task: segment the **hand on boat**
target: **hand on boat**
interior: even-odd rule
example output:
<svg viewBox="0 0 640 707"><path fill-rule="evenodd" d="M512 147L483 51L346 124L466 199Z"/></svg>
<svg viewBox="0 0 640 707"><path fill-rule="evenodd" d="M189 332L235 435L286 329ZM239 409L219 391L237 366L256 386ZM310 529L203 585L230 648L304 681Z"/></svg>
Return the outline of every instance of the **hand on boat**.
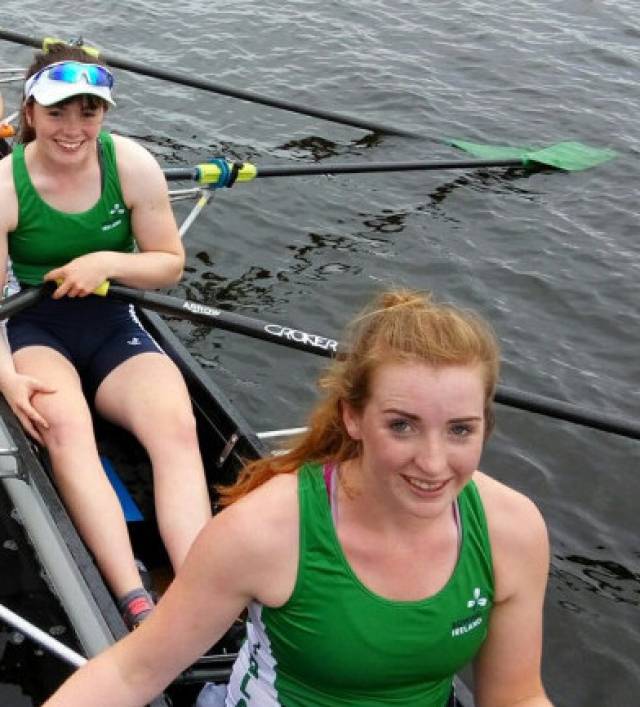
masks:
<svg viewBox="0 0 640 707"><path fill-rule="evenodd" d="M49 429L49 424L32 404L32 399L35 394L45 394L57 392L55 389L30 376L17 373L8 380L3 381L2 392L14 413L28 434L41 444L44 443L38 428Z"/></svg>
<svg viewBox="0 0 640 707"><path fill-rule="evenodd" d="M95 252L78 257L61 267L51 270L44 276L44 280L55 282L59 285L51 296L55 299L59 299L65 296L72 297L84 297L91 294L100 287L109 276L108 259L108 254L104 252Z"/></svg>

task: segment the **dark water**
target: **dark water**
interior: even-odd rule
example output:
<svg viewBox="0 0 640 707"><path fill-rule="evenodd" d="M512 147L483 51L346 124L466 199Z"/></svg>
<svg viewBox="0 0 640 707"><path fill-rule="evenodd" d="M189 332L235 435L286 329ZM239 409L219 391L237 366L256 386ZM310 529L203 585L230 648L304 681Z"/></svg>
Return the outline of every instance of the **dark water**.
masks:
<svg viewBox="0 0 640 707"><path fill-rule="evenodd" d="M570 174L548 171L531 174L493 170L265 179L222 192L188 235L189 270L180 291L257 317L265 316L332 336L377 289L391 284L433 289L440 296L479 310L495 325L504 347L504 384L636 420L640 409L639 314L640 253L638 207L640 8L634 1L433 1L251 2L218 4L120 1L89 10L64 1L49 11L39 2L9 0L1 25L36 36L81 34L111 54L199 75L230 85L419 131L432 138L419 141L390 136L368 141L363 131L125 73L118 72L118 107L109 118L111 128L140 138L166 166L191 164L216 155L249 159L261 166L288 161L381 161L449 158L456 155L440 141L449 136L499 144L545 146L569 139L618 150L619 158L592 170ZM552 565L546 613L544 676L555 705L634 706L640 691L640 519L640 443L503 407L499 409L499 427L486 452L482 468L535 498L548 522L552 544ZM259 430L299 424L314 397L313 381L322 363L310 356L178 321L171 326ZM32 51L0 41L0 66L26 63ZM18 92L6 90L10 110Z"/></svg>

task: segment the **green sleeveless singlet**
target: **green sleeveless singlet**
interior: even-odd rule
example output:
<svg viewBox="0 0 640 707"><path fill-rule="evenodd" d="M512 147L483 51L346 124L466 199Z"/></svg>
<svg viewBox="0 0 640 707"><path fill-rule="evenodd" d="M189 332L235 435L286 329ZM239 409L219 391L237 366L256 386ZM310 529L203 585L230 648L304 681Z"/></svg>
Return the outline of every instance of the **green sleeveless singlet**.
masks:
<svg viewBox="0 0 640 707"><path fill-rule="evenodd" d="M475 482L470 482L459 495L458 504L462 537L457 565L447 584L433 596L420 601L394 601L376 595L359 581L345 558L335 531L321 465L307 464L299 470L300 552L297 578L293 594L284 606L275 610L253 602L249 608L248 636L233 671L227 695L226 707L340 707L379 707L398 704L404 707L445 707L451 690L453 675L473 659L486 637L494 593L492 556L483 506Z"/></svg>
<svg viewBox="0 0 640 707"><path fill-rule="evenodd" d="M115 148L112 137L106 132L102 131L99 136L103 157L103 187L101 197L93 207L86 211L78 213L66 213L49 206L40 196L32 184L25 164L24 145L17 145L12 152L13 178L18 200L19 212L17 228L8 234L9 251L14 276L22 284L33 285L42 284L43 276L50 270L68 263L72 259L88 253L105 250L123 252L133 252L134 246L129 210L125 206L117 171Z"/></svg>

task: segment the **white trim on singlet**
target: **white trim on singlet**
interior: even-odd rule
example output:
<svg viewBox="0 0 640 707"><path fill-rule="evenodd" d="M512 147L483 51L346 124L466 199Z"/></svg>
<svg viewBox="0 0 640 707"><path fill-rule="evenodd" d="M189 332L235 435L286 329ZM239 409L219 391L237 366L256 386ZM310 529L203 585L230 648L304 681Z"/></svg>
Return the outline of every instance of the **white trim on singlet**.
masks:
<svg viewBox="0 0 640 707"><path fill-rule="evenodd" d="M1 294L1 299L17 293L21 291L21 287L14 274L13 271L10 258L7 258L7 268L5 276L5 281L4 290ZM0 320L0 331L6 340L7 335L6 326L8 321L6 317L5 319Z"/></svg>
<svg viewBox="0 0 640 707"><path fill-rule="evenodd" d="M277 667L267 630L262 620L262 613L263 605L254 601L248 605L247 637L241 648L234 664L227 691L225 707L235 707L242 705L257 707L281 707L276 687Z"/></svg>
<svg viewBox="0 0 640 707"><path fill-rule="evenodd" d="M1 296L5 297L15 294L21 290L20 284L14 274L10 257L7 260L7 269L5 275L5 280L4 291Z"/></svg>

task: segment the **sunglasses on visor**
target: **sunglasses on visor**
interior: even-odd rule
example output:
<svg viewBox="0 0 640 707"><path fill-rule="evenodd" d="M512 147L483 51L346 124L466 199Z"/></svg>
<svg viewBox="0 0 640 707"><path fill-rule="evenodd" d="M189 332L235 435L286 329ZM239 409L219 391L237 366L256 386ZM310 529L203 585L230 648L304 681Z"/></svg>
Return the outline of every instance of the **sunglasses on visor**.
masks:
<svg viewBox="0 0 640 707"><path fill-rule="evenodd" d="M88 85L103 87L112 88L114 83L114 78L110 71L102 65L85 63L73 61L57 62L45 67L29 78L25 86L25 95L29 95L30 90L39 78L43 76L51 80L69 83L77 83L84 80Z"/></svg>

